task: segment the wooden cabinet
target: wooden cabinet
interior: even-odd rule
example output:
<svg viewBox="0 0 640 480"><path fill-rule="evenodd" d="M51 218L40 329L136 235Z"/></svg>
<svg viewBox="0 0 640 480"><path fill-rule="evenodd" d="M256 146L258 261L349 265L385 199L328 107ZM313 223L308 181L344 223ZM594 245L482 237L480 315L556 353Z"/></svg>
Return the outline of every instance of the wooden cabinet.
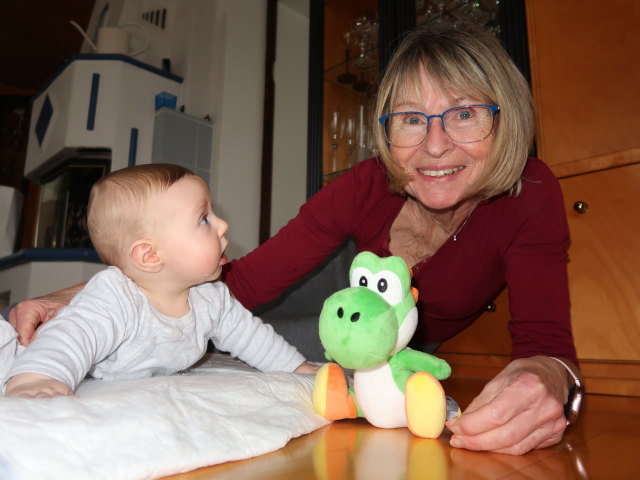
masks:
<svg viewBox="0 0 640 480"><path fill-rule="evenodd" d="M640 395L640 168L640 117L636 113L640 104L640 89L636 86L640 73L640 62L635 61L640 51L640 41L633 32L640 14L640 3L632 0L613 0L606 3L575 0L528 0L526 4L532 84L537 115L537 152L560 178L572 240L569 267L573 328L577 351L589 393ZM459 373L474 376L492 375L509 361L510 340L504 332L509 316L506 292L498 298L495 313L487 313L461 334L442 345L441 351ZM587 207L580 209L575 203L581 202Z"/></svg>
<svg viewBox="0 0 640 480"><path fill-rule="evenodd" d="M579 357L586 360L609 361L629 361L640 362L640 247L640 169L640 163L561 180L572 237L570 252L569 274L571 285L572 323Z"/></svg>
<svg viewBox="0 0 640 480"><path fill-rule="evenodd" d="M638 247L640 235L640 162L632 165L561 179L567 214L572 236L569 269L572 311L572 324L577 351L587 382L587 388L594 393L604 393L640 395L640 251Z"/></svg>
<svg viewBox="0 0 640 480"><path fill-rule="evenodd" d="M531 65L531 78L537 113L537 139L538 155L550 165L560 178L640 160L640 117L636 113L640 103L638 83L640 76L640 40L635 32L640 14L640 2L633 0L611 0L607 2L587 2L579 0L527 0L526 7Z"/></svg>

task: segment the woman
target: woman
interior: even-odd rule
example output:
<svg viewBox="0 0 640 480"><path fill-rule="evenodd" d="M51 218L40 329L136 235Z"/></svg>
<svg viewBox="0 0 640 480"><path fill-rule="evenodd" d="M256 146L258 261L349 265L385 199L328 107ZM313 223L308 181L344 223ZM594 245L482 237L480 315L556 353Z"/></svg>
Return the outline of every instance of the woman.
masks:
<svg viewBox="0 0 640 480"><path fill-rule="evenodd" d="M402 257L412 269L414 282L420 293L420 321L415 340L419 343L440 342L461 330L478 317L506 284L509 288L512 318L509 325L513 340L513 361L491 381L459 419L449 421L452 446L516 454L558 443L567 424L562 412L570 384L565 367L551 357L562 357L567 365L577 361L570 328L566 254L568 231L559 184L542 161L527 158L534 131L532 103L528 85L496 40L473 30L453 29L434 34L420 27L408 35L394 55L381 82L376 108L376 136L382 160L372 159L362 162L310 199L291 222L265 244L229 266L225 279L235 296L249 309L272 299L320 263L350 236L359 250ZM23 311L46 310L48 303L21 306Z"/></svg>

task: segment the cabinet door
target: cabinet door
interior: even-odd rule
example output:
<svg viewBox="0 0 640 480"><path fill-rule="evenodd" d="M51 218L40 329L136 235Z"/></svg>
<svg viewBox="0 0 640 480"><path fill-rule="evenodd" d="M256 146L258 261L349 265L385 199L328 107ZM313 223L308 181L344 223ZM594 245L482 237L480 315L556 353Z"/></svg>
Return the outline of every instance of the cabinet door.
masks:
<svg viewBox="0 0 640 480"><path fill-rule="evenodd" d="M572 325L579 358L586 360L623 361L640 362L640 164L628 166L561 180L571 234L569 273L571 291ZM584 213L578 213L579 207L575 202L582 202Z"/></svg>
<svg viewBox="0 0 640 480"><path fill-rule="evenodd" d="M640 116L636 114L640 99L638 80L640 76L640 41L637 34L637 26L640 15L640 2L633 0L586 1L582 0L526 0L526 8L531 66L531 77L537 115L537 154L561 177L635 162L640 155Z"/></svg>

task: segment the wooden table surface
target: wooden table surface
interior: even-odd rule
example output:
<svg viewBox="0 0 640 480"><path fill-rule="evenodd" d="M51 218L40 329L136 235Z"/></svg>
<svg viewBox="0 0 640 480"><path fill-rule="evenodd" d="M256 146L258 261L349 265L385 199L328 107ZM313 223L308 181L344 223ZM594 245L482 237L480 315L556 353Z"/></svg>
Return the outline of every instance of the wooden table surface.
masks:
<svg viewBox="0 0 640 480"><path fill-rule="evenodd" d="M449 436L446 432L437 440L416 438L406 429L381 429L373 427L363 420L348 420L336 422L312 433L293 440L281 450L247 460L226 463L164 478L175 480L252 480L257 479L290 480L357 480L528 479L535 480L558 479L600 479L633 480L640 479L640 397L630 397L587 395L578 423L569 428L560 444L550 448L534 451L522 456L513 456L455 449L448 445ZM444 381L445 390L464 408L481 389L485 382L480 380L455 377Z"/></svg>

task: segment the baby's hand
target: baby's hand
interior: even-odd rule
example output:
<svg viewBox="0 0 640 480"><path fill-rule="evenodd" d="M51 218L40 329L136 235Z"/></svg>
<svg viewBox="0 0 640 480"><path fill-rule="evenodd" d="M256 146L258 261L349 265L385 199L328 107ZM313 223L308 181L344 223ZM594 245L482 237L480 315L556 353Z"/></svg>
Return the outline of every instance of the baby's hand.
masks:
<svg viewBox="0 0 640 480"><path fill-rule="evenodd" d="M318 371L319 367L310 363L304 362L306 363L303 363L294 370L294 373L305 374L314 374Z"/></svg>
<svg viewBox="0 0 640 480"><path fill-rule="evenodd" d="M44 375L32 373L17 374L8 381L5 393L5 397L40 398L50 398L60 396L73 396L73 391L64 383Z"/></svg>

